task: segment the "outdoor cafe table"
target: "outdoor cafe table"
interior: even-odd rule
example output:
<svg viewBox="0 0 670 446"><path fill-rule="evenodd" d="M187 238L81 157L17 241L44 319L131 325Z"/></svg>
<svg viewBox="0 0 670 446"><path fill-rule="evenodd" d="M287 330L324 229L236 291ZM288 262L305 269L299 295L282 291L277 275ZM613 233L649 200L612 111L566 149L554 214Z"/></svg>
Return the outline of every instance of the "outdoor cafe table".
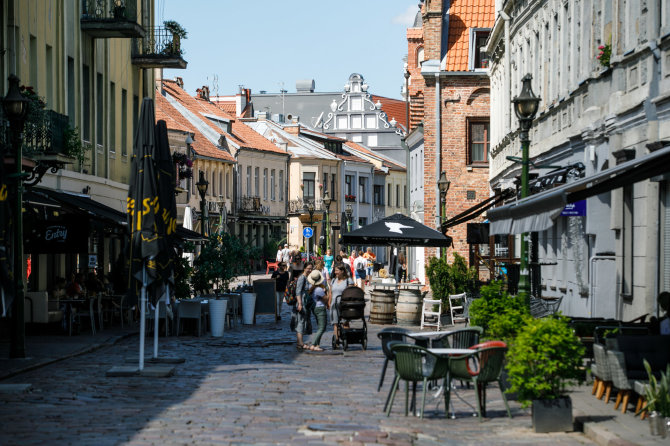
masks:
<svg viewBox="0 0 670 446"><path fill-rule="evenodd" d="M428 351L438 356L466 355L471 354L477 351L472 349L450 348L429 348Z"/></svg>
<svg viewBox="0 0 670 446"><path fill-rule="evenodd" d="M444 331L428 331L424 332L422 331L409 333L406 335L420 342L417 343L418 345L426 347L428 346L432 346L432 342L435 338L445 336L455 331L453 330L448 330Z"/></svg>
<svg viewBox="0 0 670 446"><path fill-rule="evenodd" d="M68 334L70 337L72 334L72 328L74 316L73 308L81 309L86 310L90 313L90 298L78 298L80 299L72 298L59 299L59 303L65 305L65 315ZM89 315L92 321L92 316Z"/></svg>

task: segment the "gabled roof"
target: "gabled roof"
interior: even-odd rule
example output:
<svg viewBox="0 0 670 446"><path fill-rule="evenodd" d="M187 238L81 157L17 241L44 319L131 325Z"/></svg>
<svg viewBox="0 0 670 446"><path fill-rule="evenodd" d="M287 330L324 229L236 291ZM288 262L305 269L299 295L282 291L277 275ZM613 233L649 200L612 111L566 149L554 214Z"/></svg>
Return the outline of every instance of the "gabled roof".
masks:
<svg viewBox="0 0 670 446"><path fill-rule="evenodd" d="M237 147L257 150L285 155L286 153L271 142L256 132L244 123L223 111L210 101L190 95L173 81L163 80L163 86L166 92L178 101L183 106L196 116L212 130L221 135L225 136L227 140ZM230 122L232 125L232 133L228 133L218 124L214 122L216 120L223 122Z"/></svg>
<svg viewBox="0 0 670 446"><path fill-rule="evenodd" d="M399 164L385 156L379 153L374 152L368 148L360 144L350 141L346 141L345 145L352 150L361 152L367 156L381 161L382 166L386 167L392 170L401 171L403 172L406 171L405 167Z"/></svg>
<svg viewBox="0 0 670 446"><path fill-rule="evenodd" d="M185 117L169 103L167 99L158 93L155 100L156 107L156 121L161 120L165 120L168 129L192 133L194 141L191 146L197 155L232 162L236 161L230 153L217 147L203 134Z"/></svg>
<svg viewBox="0 0 670 446"><path fill-rule="evenodd" d="M394 119L407 130L407 123L406 116L407 112L406 107L406 102L401 100L380 96L372 95L372 101L376 103L379 99L382 105L382 109L387 115L387 120L390 121Z"/></svg>
<svg viewBox="0 0 670 446"><path fill-rule="evenodd" d="M445 71L469 71L469 56L470 34L469 29L474 28L492 28L495 20L494 0L452 0L449 10L449 16L458 19L450 19L448 27L448 42L447 51L445 59Z"/></svg>

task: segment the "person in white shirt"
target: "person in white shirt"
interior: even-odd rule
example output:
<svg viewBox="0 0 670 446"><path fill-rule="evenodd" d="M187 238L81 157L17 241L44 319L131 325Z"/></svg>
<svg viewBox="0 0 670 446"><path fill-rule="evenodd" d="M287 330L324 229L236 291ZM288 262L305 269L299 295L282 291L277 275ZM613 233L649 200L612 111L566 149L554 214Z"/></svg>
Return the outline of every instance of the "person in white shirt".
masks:
<svg viewBox="0 0 670 446"><path fill-rule="evenodd" d="M284 248L282 251L282 260L280 260L288 265L289 263L290 265L290 252L289 245L285 243Z"/></svg>
<svg viewBox="0 0 670 446"><path fill-rule="evenodd" d="M364 283L366 278L367 266L367 259L363 255L363 251L361 250L356 258L355 258L353 267L354 267L356 281L356 285L364 290Z"/></svg>

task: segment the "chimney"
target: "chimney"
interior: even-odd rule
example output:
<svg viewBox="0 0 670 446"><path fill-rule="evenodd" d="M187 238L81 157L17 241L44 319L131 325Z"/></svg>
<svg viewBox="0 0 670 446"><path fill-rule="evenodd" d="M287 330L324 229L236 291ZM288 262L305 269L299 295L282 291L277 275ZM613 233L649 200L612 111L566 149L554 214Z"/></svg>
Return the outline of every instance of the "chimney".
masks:
<svg viewBox="0 0 670 446"><path fill-rule="evenodd" d="M288 125L284 127L284 130L290 134L297 135L299 135L301 127L300 124L291 124L293 125Z"/></svg>
<svg viewBox="0 0 670 446"><path fill-rule="evenodd" d="M244 89L244 86L240 85L238 94L236 96L236 116L241 117L248 103L248 99L247 90Z"/></svg>
<svg viewBox="0 0 670 446"><path fill-rule="evenodd" d="M174 79L176 84L182 89L184 88L184 84L183 79L182 77L175 77Z"/></svg>
<svg viewBox="0 0 670 446"><path fill-rule="evenodd" d="M209 101L209 87L205 85L201 89L197 89L196 92L199 98L204 100Z"/></svg>

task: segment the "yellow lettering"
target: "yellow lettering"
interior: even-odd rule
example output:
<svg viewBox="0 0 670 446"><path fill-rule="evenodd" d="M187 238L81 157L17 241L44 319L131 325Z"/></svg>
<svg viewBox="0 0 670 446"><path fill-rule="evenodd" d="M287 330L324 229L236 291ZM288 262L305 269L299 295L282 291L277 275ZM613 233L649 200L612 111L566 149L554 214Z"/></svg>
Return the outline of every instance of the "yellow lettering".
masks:
<svg viewBox="0 0 670 446"><path fill-rule="evenodd" d="M6 201L7 199L8 193L8 189L6 184L2 184L2 185L0 188L0 201Z"/></svg>

